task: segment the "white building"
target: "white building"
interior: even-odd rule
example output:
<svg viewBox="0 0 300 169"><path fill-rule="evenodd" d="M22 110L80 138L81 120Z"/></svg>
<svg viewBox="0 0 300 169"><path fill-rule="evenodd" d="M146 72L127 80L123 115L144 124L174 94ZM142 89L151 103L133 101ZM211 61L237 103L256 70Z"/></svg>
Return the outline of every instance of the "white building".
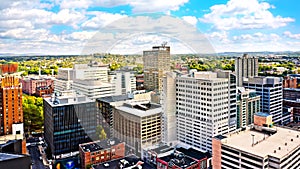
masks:
<svg viewBox="0 0 300 169"><path fill-rule="evenodd" d="M116 72L110 72L109 75L109 81L112 83L114 83L115 91L116 96L117 95L120 95L134 92L136 89L136 78L133 72L118 71Z"/></svg>
<svg viewBox="0 0 300 169"><path fill-rule="evenodd" d="M74 79L80 79L85 80L92 79L96 79L100 80L104 82L108 82L108 71L109 69L107 65L89 64L75 64L73 70Z"/></svg>
<svg viewBox="0 0 300 169"><path fill-rule="evenodd" d="M109 69L107 65L100 65L96 63L91 63L89 64L74 64L74 68L59 68L57 77L54 82L55 91L63 92L62 91L73 89L72 88L72 84L75 79L86 80L94 79L99 80L103 82L108 82L108 71Z"/></svg>
<svg viewBox="0 0 300 169"><path fill-rule="evenodd" d="M73 79L72 68L59 68L58 70L58 74L56 79L54 79L54 90L57 91L61 92L63 91L70 90L71 88L71 84L73 83Z"/></svg>
<svg viewBox="0 0 300 169"><path fill-rule="evenodd" d="M85 95L91 99L96 99L101 97L105 97L115 95L114 84L112 83L104 82L100 80L92 79L86 80L76 79L73 81L72 88L72 89L76 91L77 94L81 94Z"/></svg>
<svg viewBox="0 0 300 169"><path fill-rule="evenodd" d="M219 78L218 73L208 72L194 72L193 74L176 78L176 92L177 136L178 141L205 151L212 151L212 137L222 134L228 133L236 129L236 124L230 125L233 121L230 117L230 103L234 108L235 104L230 102L230 78Z"/></svg>
<svg viewBox="0 0 300 169"><path fill-rule="evenodd" d="M163 90L161 94L161 102L163 114L162 117L163 121L162 130L163 134L162 135L162 141L167 142L172 142L177 140L176 133L176 73L172 72L168 72L163 79Z"/></svg>

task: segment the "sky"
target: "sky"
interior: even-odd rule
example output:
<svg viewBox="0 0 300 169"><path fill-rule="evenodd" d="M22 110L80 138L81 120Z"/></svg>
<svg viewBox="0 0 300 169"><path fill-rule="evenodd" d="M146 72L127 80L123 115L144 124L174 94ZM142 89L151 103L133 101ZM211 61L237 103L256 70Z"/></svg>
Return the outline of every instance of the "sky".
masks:
<svg viewBox="0 0 300 169"><path fill-rule="evenodd" d="M279 51L300 51L300 16L297 9L300 5L300 1L293 0L197 0L71 0L12 0L0 2L0 54L33 54L50 55L98 53L105 52L128 54L138 53L143 50L151 49L152 45L158 45L165 41L170 45L172 53L240 52Z"/></svg>

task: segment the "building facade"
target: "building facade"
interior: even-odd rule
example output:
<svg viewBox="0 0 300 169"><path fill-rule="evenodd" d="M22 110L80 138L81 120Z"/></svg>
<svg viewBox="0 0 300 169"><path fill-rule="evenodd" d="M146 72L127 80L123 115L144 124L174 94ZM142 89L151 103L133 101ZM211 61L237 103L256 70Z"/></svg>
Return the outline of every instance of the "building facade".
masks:
<svg viewBox="0 0 300 169"><path fill-rule="evenodd" d="M168 46L163 45L161 46L153 46L152 50L147 51L143 51L144 74L144 87L146 90L150 90L161 91L162 89L162 78L164 74L166 71L170 71L170 47Z"/></svg>
<svg viewBox="0 0 300 169"><path fill-rule="evenodd" d="M258 62L258 58L247 56L249 55L245 54L241 57L239 57L235 59L235 70L237 81L237 86L242 87L243 85L243 81L250 77L254 77L258 76L258 69L259 65Z"/></svg>
<svg viewBox="0 0 300 169"><path fill-rule="evenodd" d="M234 123L233 125L230 116L230 104L232 107L236 107L235 102L234 104L230 103L230 83L228 78L219 78L217 73L209 72L195 72L191 75L178 77L176 80L176 109L177 137L178 141L205 151L212 151L212 137L222 133L224 134L236 130L236 113Z"/></svg>
<svg viewBox="0 0 300 169"><path fill-rule="evenodd" d="M98 110L97 119L97 124L102 126L107 135L108 138L112 137L113 133L113 120L114 122L113 115L113 108L117 106L120 106L127 102L128 100L132 100L134 98L130 96L132 95L126 95L128 94L124 95L109 96L96 99L97 103Z"/></svg>
<svg viewBox="0 0 300 169"><path fill-rule="evenodd" d="M87 168L88 165L96 164L105 162L125 157L125 142L120 142L119 140L115 139L107 139L105 140L91 142L79 145L79 153L81 164L81 168Z"/></svg>
<svg viewBox="0 0 300 169"><path fill-rule="evenodd" d="M176 83L176 74L172 72L167 72L165 76L163 78L163 89L161 95L161 102L163 114L163 122L162 129L163 133L162 136L162 140L165 142L170 142L175 141L177 140L176 133Z"/></svg>
<svg viewBox="0 0 300 169"><path fill-rule="evenodd" d="M118 138L120 141L124 141L132 150L135 150L135 154L140 155L143 148L159 143L161 140L162 110L160 106L156 104L149 103L149 101L145 102L137 101L139 102L134 102L123 104L125 105L119 106L114 108L113 116L114 120L113 125L114 133L114 137Z"/></svg>
<svg viewBox="0 0 300 169"><path fill-rule="evenodd" d="M256 77L254 78L249 78L248 82L244 84L245 88L252 89L256 91L256 94L260 96L260 102L261 106L260 110L265 113L271 114L275 123L282 123L282 117L283 119L282 112L283 91L282 88L282 79L278 77Z"/></svg>
<svg viewBox="0 0 300 169"><path fill-rule="evenodd" d="M54 83L53 79L49 78L31 77L24 77L21 79L20 80L22 84L22 89L24 94L25 93L29 95L34 95L40 97L43 95L50 95L53 93L54 89Z"/></svg>
<svg viewBox="0 0 300 169"><path fill-rule="evenodd" d="M249 125L254 123L254 114L260 112L260 96L257 96L255 90L247 90L243 87L238 87L237 104L237 128L244 128Z"/></svg>
<svg viewBox="0 0 300 169"><path fill-rule="evenodd" d="M13 76L7 75L1 78L0 97L0 135L15 134L19 134L23 133L23 119L22 98L22 85L19 81L19 79ZM13 126L20 126L15 128Z"/></svg>
<svg viewBox="0 0 300 169"><path fill-rule="evenodd" d="M57 96L50 98L44 98L44 133L46 142L50 148L53 156L54 155L56 159L58 158L62 158L78 153L78 145L83 143L90 142L96 138L96 116L97 110L95 101L89 99L85 96L77 96L73 93L68 93L64 92L61 96Z"/></svg>

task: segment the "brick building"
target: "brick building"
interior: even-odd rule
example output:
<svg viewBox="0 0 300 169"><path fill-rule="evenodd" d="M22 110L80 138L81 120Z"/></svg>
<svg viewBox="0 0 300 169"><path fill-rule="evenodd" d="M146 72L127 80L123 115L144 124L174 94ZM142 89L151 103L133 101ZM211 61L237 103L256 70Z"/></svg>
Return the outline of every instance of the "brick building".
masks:
<svg viewBox="0 0 300 169"><path fill-rule="evenodd" d="M19 79L13 76L7 75L1 79L0 94L0 135L5 135L14 133L15 134L22 134L23 132L23 120L22 99L22 85L19 81Z"/></svg>
<svg viewBox="0 0 300 169"><path fill-rule="evenodd" d="M79 145L79 151L82 168L86 168L87 165L96 164L106 162L115 159L117 159L125 157L125 142L120 142L119 140L115 139L108 139L104 140L92 142L91 142Z"/></svg>
<svg viewBox="0 0 300 169"><path fill-rule="evenodd" d="M43 95L49 95L53 93L54 89L54 81L50 78L31 77L30 77L25 77L20 80L22 84L23 90L23 92L29 95L33 95L41 97Z"/></svg>

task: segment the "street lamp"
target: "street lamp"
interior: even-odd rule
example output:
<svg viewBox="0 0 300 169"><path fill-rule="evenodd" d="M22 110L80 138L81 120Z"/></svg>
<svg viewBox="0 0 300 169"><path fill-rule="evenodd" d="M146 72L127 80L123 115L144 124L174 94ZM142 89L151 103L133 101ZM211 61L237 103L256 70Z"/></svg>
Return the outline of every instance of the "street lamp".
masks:
<svg viewBox="0 0 300 169"><path fill-rule="evenodd" d="M252 138L252 147L254 144L254 139L255 135L253 134L251 134Z"/></svg>

